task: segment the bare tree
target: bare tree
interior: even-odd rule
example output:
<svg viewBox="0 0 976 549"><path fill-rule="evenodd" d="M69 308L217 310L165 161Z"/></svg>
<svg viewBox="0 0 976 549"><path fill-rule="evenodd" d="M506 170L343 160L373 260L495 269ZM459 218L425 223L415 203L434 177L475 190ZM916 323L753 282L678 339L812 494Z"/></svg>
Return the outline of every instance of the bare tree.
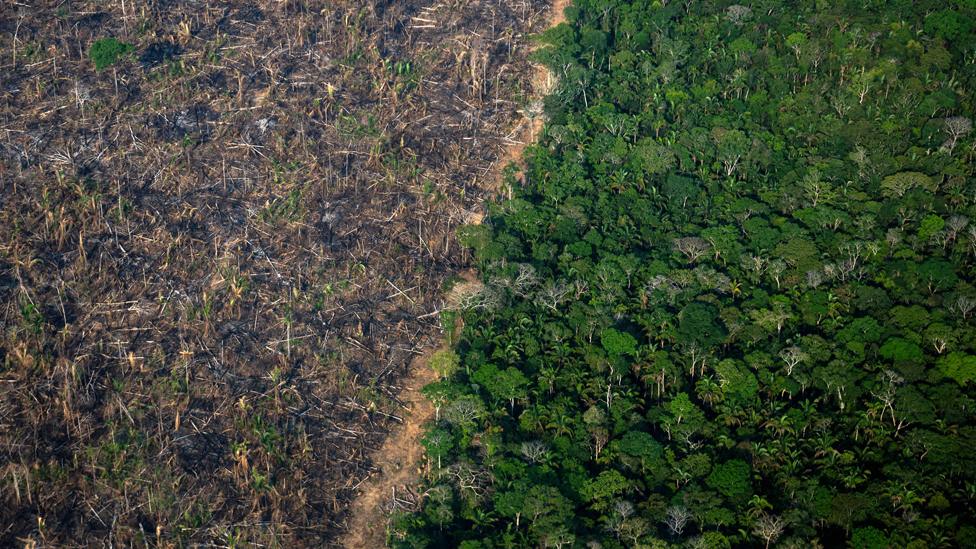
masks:
<svg viewBox="0 0 976 549"><path fill-rule="evenodd" d="M650 530L650 526L646 520L640 517L632 517L623 521L619 528L619 535L630 540L635 548L637 547L641 538L647 535Z"/></svg>
<svg viewBox="0 0 976 549"><path fill-rule="evenodd" d="M662 291L667 297L669 303L673 303L678 294L681 292L681 286L673 279L664 275L654 275L647 284L648 293L652 294L658 290Z"/></svg>
<svg viewBox="0 0 976 549"><path fill-rule="evenodd" d="M946 220L944 230L938 232L931 238L945 250L956 241L960 233L965 229L969 222L969 218L963 215L954 215Z"/></svg>
<svg viewBox="0 0 976 549"><path fill-rule="evenodd" d="M969 218L963 215L952 215L946 222L945 227L950 240L955 240L958 236L969 224Z"/></svg>
<svg viewBox="0 0 976 549"><path fill-rule="evenodd" d="M484 495L491 480L491 475L486 471L467 462L459 462L449 467L449 474L454 480L458 488L462 492L467 491L478 497Z"/></svg>
<svg viewBox="0 0 976 549"><path fill-rule="evenodd" d="M508 286L515 295L521 297L527 297L531 290L535 288L539 283L535 268L529 264L520 264L517 272L514 278L504 280L506 286Z"/></svg>
<svg viewBox="0 0 976 549"><path fill-rule="evenodd" d="M558 306L564 302L569 294L573 291L574 287L561 281L551 282L544 285L542 289L536 294L534 299L535 303L549 308L554 311L558 311Z"/></svg>
<svg viewBox="0 0 976 549"><path fill-rule="evenodd" d="M533 463L540 463L546 455L548 451L548 447L545 443L539 440L522 442L520 447L521 454L529 461Z"/></svg>
<svg viewBox="0 0 976 549"><path fill-rule="evenodd" d="M780 289L781 278L786 269L787 265L784 261L777 259L769 260L767 267L767 273L775 282L777 289Z"/></svg>
<svg viewBox="0 0 976 549"><path fill-rule="evenodd" d="M572 287L575 294L575 299L579 300L584 295L589 291L589 287L587 282L584 280L578 279L573 282Z"/></svg>
<svg viewBox="0 0 976 549"><path fill-rule="evenodd" d="M750 254L744 254L741 259L742 267L746 270L751 271L754 276L754 279L758 282L760 278L766 271L769 262L768 258L761 256L754 256Z"/></svg>
<svg viewBox="0 0 976 549"><path fill-rule="evenodd" d="M894 403L898 385L902 384L905 380L900 375L891 370L885 370L881 376L882 386L880 391L872 394L880 400L882 404L882 410L878 421L882 421L886 411L890 411L893 426L896 425Z"/></svg>
<svg viewBox="0 0 976 549"><path fill-rule="evenodd" d="M609 434L605 428L597 427L590 429L590 433L592 441L592 445L594 452L594 459L598 459L600 454L609 440Z"/></svg>
<svg viewBox="0 0 976 549"><path fill-rule="evenodd" d="M765 515L758 520L752 532L765 541L765 548L768 549L771 543L775 541L781 536L785 529L785 521L780 517L772 515Z"/></svg>
<svg viewBox="0 0 976 549"><path fill-rule="evenodd" d="M687 508L680 506L671 506L666 511L665 523L674 535L681 535L687 523L692 517L692 515Z"/></svg>
<svg viewBox="0 0 976 549"><path fill-rule="evenodd" d="M552 547L558 549L568 545L575 543L575 536L569 532L563 527L559 527L556 531L546 534L542 540L543 546L547 548Z"/></svg>
<svg viewBox="0 0 976 549"><path fill-rule="evenodd" d="M786 305L776 302L771 309L762 309L751 311L750 315L757 324L765 329L775 328L778 335L781 332L787 321L793 318L793 316Z"/></svg>
<svg viewBox="0 0 976 549"><path fill-rule="evenodd" d="M976 298L965 295L959 295L953 303L952 302L951 308L962 315L963 319L967 319L970 314L976 307Z"/></svg>
<svg viewBox="0 0 976 549"><path fill-rule="evenodd" d="M713 269L705 267L696 267L693 272L699 284L704 288L723 293L729 293L732 280L728 276Z"/></svg>
<svg viewBox="0 0 976 549"><path fill-rule="evenodd" d="M869 171L873 171L872 169L871 160L865 148L859 145L857 145L852 153L850 153L849 157L858 167L858 175L863 178Z"/></svg>
<svg viewBox="0 0 976 549"><path fill-rule="evenodd" d="M803 191L811 206L816 207L822 202L826 202L832 195L833 186L828 182L823 180L821 171L814 169L803 178L802 183Z"/></svg>
<svg viewBox="0 0 976 549"><path fill-rule="evenodd" d="M630 501L622 500L615 503L613 507L614 514L619 516L623 519L628 518L633 515L635 510L634 506Z"/></svg>
<svg viewBox="0 0 976 549"><path fill-rule="evenodd" d="M829 100L830 105L841 119L845 118L852 107L852 105L848 102L846 94L838 92L832 95Z"/></svg>
<svg viewBox="0 0 976 549"><path fill-rule="evenodd" d="M619 500L612 507L610 516L607 522L606 529L614 534L619 538L621 535L622 526L625 521L633 515L635 510L634 506L631 502L624 500Z"/></svg>
<svg viewBox="0 0 976 549"><path fill-rule="evenodd" d="M895 250L898 245L903 241L903 230L896 228L891 228L886 231L885 240L891 250Z"/></svg>
<svg viewBox="0 0 976 549"><path fill-rule="evenodd" d="M855 95L857 95L859 100L859 104L863 104L868 94L872 88L875 82L875 76L862 67L861 72L853 74L850 82L850 86Z"/></svg>
<svg viewBox="0 0 976 549"><path fill-rule="evenodd" d="M674 240L674 248L685 256L691 264L696 261L703 255L709 252L710 246L707 240L699 237L682 237Z"/></svg>
<svg viewBox="0 0 976 549"><path fill-rule="evenodd" d="M865 260L874 256L881 250L871 242L855 241L843 245L841 249L847 256L847 259L838 264L842 279L845 280L854 273L861 271L861 266Z"/></svg>
<svg viewBox="0 0 976 549"><path fill-rule="evenodd" d="M819 270L811 270L806 272L807 285L811 288L815 289L824 282L824 274Z"/></svg>
<svg viewBox="0 0 976 549"><path fill-rule="evenodd" d="M972 122L969 118L961 116L951 117L946 119L944 128L949 140L943 145L951 155L959 139L963 138L971 132L972 128Z"/></svg>
<svg viewBox="0 0 976 549"><path fill-rule="evenodd" d="M945 337L940 335L941 336L935 336L931 338L931 342L935 351L939 354L943 354L948 346L948 341Z"/></svg>
<svg viewBox="0 0 976 549"><path fill-rule="evenodd" d="M445 407L444 414L445 419L450 422L459 425L471 424L485 413L483 404L478 397L462 397L452 402Z"/></svg>
<svg viewBox="0 0 976 549"><path fill-rule="evenodd" d="M729 21L735 25L739 26L752 18L752 9L746 6L736 4L728 7L726 11L726 16Z"/></svg>
<svg viewBox="0 0 976 549"><path fill-rule="evenodd" d="M785 349L778 355L783 359L786 364L786 372L788 376L791 375L794 369L798 364L807 360L808 355L796 346L792 346Z"/></svg>
<svg viewBox="0 0 976 549"><path fill-rule="evenodd" d="M497 308L502 302L497 290L486 286L474 291L462 293L457 299L456 307L461 310L492 310Z"/></svg>
<svg viewBox="0 0 976 549"><path fill-rule="evenodd" d="M690 362L689 375L695 378L697 369L697 375L701 376L704 375L709 355L706 350L701 347L697 342L692 342L681 347L682 352L687 356Z"/></svg>

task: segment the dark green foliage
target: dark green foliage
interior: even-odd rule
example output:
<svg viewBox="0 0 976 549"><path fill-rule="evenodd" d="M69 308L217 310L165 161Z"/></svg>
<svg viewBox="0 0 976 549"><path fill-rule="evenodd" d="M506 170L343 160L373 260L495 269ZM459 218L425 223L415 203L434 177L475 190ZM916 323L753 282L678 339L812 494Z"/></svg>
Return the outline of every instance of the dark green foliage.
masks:
<svg viewBox="0 0 976 549"><path fill-rule="evenodd" d="M740 504L744 503L752 493L749 465L741 460L735 459L715 466L705 482L709 487L713 488L733 502Z"/></svg>
<svg viewBox="0 0 976 549"><path fill-rule="evenodd" d="M695 342L708 346L716 345L724 340L726 334L723 328L717 323L718 313L715 307L704 303L696 302L688 305L678 313L679 326L677 334L680 342Z"/></svg>
<svg viewBox="0 0 976 549"><path fill-rule="evenodd" d="M526 172L512 199L494 207L488 225L461 229L462 242L472 248L495 305L464 311L465 329L457 344L460 365L447 403L430 433L455 441L455 448L430 451L445 462L426 479L431 488L455 495L431 501L391 538L395 546L412 547L419 538L444 547L475 540L483 546L724 547L925 547L973 544L976 427L972 413L976 387L976 196L972 191L976 158L972 2L763 2L742 4L578 0L568 12L570 23L545 34L551 46L540 54L563 81L547 103L548 125L539 143L528 150ZM479 492L460 485L457 471L483 472Z"/></svg>
<svg viewBox="0 0 976 549"><path fill-rule="evenodd" d="M631 355L636 352L637 341L629 334L623 333L611 328L603 331L601 335L601 341L608 354L612 356Z"/></svg>
<svg viewBox="0 0 976 549"><path fill-rule="evenodd" d="M963 37L970 36L974 25L973 20L956 10L942 10L933 13L926 17L924 28L927 33L950 40L957 40Z"/></svg>
<svg viewBox="0 0 976 549"><path fill-rule="evenodd" d="M874 527L866 527L864 528L857 528L854 532L851 542L851 546L855 549L885 549L890 546L890 542L883 532Z"/></svg>
<svg viewBox="0 0 976 549"><path fill-rule="evenodd" d="M89 52L89 56L93 62L96 70L101 70L115 64L119 59L134 50L134 46L120 41L115 38L103 38L95 41L91 46Z"/></svg>

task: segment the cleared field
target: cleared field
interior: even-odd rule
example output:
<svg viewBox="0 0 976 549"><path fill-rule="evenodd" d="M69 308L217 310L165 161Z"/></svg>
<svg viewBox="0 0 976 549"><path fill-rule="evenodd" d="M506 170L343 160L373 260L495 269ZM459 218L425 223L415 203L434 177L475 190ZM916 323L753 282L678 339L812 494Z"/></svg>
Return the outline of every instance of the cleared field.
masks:
<svg viewBox="0 0 976 549"><path fill-rule="evenodd" d="M454 240L456 227L480 216L479 207L494 183L497 160L511 144L526 113L532 117L527 34L544 26L549 2L523 0L407 2L46 2L6 4L0 9L0 529L0 545L169 547L200 544L314 546L332 542L343 528L348 501L371 467L368 457L400 415L399 385L408 363L437 342L442 291L468 260Z"/></svg>

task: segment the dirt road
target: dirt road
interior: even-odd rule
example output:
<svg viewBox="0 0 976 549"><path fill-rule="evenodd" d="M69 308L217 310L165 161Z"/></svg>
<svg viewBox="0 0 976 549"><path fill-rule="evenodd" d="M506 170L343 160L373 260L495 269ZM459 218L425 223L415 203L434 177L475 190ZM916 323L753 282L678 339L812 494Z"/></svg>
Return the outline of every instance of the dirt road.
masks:
<svg viewBox="0 0 976 549"><path fill-rule="evenodd" d="M404 417L402 424L391 433L381 448L371 459L377 472L359 487L359 496L353 506L348 524L348 531L341 544L348 549L375 549L385 546L388 504L399 494L405 497L407 487L416 485L423 471L423 448L420 443L423 427L434 415L434 407L420 392L424 386L436 380L436 375L427 365L429 354L413 360L401 397L409 411ZM501 182L501 171L511 162L520 162L526 146L534 141L543 127L544 121L541 116L524 116L515 133L519 137L500 156L493 169L495 173L492 181ZM544 66L536 65L531 78L534 92L537 100L550 91L554 83L552 74ZM572 0L555 0L548 16L547 26L552 27L565 21L564 11ZM475 283L470 273L466 273L469 284ZM472 222L481 222L479 217Z"/></svg>

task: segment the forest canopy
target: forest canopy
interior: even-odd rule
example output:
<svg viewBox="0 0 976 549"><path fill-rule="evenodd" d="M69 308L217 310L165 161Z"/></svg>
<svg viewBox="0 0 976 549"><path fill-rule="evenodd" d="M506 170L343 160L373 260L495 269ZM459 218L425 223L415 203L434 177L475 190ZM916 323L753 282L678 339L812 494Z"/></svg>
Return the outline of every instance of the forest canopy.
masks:
<svg viewBox="0 0 976 549"><path fill-rule="evenodd" d="M976 366L976 211L974 107L976 84L976 3L969 1L712 1L578 0L567 10L568 22L546 33L540 57L561 81L546 103L547 125L538 143L528 149L524 174L510 180L514 196L493 206L485 227L464 230L486 286L464 311L454 375L437 383L440 413L428 432L428 469L422 510L397 517L390 541L396 547L854 547L858 548L976 546L976 424L972 416Z"/></svg>

